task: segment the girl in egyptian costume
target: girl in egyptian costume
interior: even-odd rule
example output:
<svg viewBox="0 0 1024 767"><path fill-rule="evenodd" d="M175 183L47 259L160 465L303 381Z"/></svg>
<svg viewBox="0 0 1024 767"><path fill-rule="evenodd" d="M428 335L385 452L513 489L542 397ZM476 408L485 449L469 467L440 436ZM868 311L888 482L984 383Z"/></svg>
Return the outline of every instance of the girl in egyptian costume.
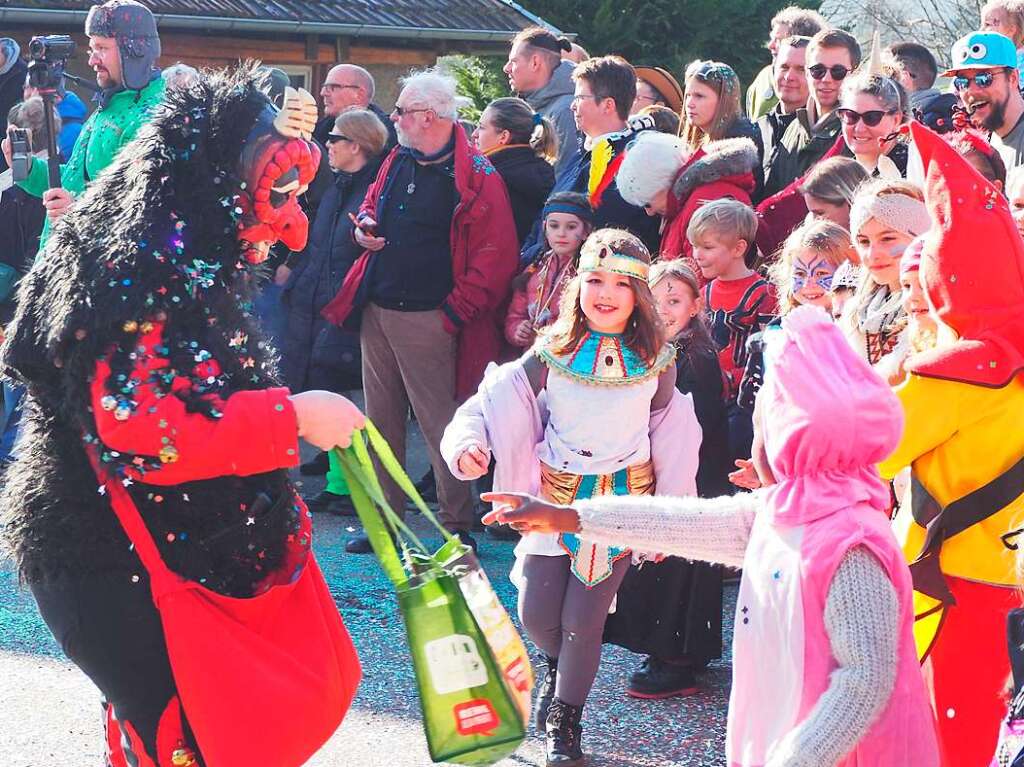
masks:
<svg viewBox="0 0 1024 767"><path fill-rule="evenodd" d="M693 496L701 433L690 397L675 390L674 349L664 341L647 281L650 257L640 240L627 232L605 228L592 234L582 248L578 272L563 293L558 322L519 360L490 368L477 393L459 408L441 443L442 454L456 477L467 480L484 474L492 457L496 458L495 489L536 492L557 503L605 495L649 495L656 491ZM598 668L605 619L634 552L572 535L528 534L517 544L513 579L519 587L519 615L531 639L547 657L547 670L540 683L535 715L536 726L547 733L548 764L576 765L582 758L580 717Z"/></svg>

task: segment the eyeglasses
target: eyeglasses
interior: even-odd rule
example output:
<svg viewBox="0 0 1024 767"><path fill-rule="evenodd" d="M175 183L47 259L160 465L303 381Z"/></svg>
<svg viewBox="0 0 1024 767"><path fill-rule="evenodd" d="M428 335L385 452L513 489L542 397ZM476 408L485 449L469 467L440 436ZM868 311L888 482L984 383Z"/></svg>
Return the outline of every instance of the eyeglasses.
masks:
<svg viewBox="0 0 1024 767"><path fill-rule="evenodd" d="M594 101L600 100L598 96L591 94L576 94L571 98L571 103L578 104L581 100L589 98L596 100Z"/></svg>
<svg viewBox="0 0 1024 767"><path fill-rule="evenodd" d="M349 84L328 83L324 83L322 87L327 89L334 90L340 90L349 89L362 90L362 86Z"/></svg>
<svg viewBox="0 0 1024 767"><path fill-rule="evenodd" d="M840 108L835 110L837 115L844 124L848 126L853 126L862 120L867 127L875 127L879 125L883 117L895 114L895 110L884 111L882 110L872 110L862 113L846 108Z"/></svg>
<svg viewBox="0 0 1024 767"><path fill-rule="evenodd" d="M972 76L968 75L966 76L962 75L954 77L952 82L953 86L956 91L964 91L971 85L972 81L979 88L987 88L991 86L997 73L1006 70L999 70L997 71L987 71L978 73Z"/></svg>
<svg viewBox="0 0 1024 767"><path fill-rule="evenodd" d="M430 112L435 110L428 108L413 108L403 107L396 105L392 111L392 113L399 117L410 114L421 112Z"/></svg>
<svg viewBox="0 0 1024 767"><path fill-rule="evenodd" d="M820 80L824 78L826 72L830 74L832 79L838 82L843 80L850 73L851 69L843 65L838 64L828 67L822 64L816 64L807 68L813 79Z"/></svg>
<svg viewBox="0 0 1024 767"><path fill-rule="evenodd" d="M340 141L350 142L354 141L352 139L342 134L337 134L329 133L326 137L326 144L333 144Z"/></svg>

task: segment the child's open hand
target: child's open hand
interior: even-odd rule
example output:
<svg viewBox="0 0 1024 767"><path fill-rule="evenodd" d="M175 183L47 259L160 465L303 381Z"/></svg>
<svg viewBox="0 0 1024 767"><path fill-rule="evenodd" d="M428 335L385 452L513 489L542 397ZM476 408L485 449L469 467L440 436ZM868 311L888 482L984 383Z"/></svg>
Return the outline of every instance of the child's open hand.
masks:
<svg viewBox="0 0 1024 767"><path fill-rule="evenodd" d="M483 475L487 472L490 461L490 455L481 445L473 445L463 452L458 461L458 465L459 471L470 479L475 479Z"/></svg>
<svg viewBox="0 0 1024 767"><path fill-rule="evenodd" d="M576 510L569 506L552 505L529 494L488 492L481 495L483 501L496 504L496 508L484 515L482 521L486 524L507 524L519 532L539 532L543 533L579 531L579 518Z"/></svg>
<svg viewBox="0 0 1024 767"><path fill-rule="evenodd" d="M761 483L752 460L737 459L735 463L739 470L730 473L728 477L731 483L739 487L750 490L754 490L761 487Z"/></svg>

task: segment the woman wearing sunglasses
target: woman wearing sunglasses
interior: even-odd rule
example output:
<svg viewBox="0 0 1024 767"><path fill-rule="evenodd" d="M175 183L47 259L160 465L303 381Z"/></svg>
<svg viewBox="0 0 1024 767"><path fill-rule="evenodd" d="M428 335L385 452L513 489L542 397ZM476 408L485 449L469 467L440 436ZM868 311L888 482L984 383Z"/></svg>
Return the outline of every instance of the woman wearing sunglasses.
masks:
<svg viewBox="0 0 1024 767"><path fill-rule="evenodd" d="M871 176L893 179L906 177L908 152L906 144L897 141L894 135L906 120L907 94L900 84L886 76L864 72L847 77L842 87L840 107L836 110L842 126L842 134L848 151Z"/></svg>

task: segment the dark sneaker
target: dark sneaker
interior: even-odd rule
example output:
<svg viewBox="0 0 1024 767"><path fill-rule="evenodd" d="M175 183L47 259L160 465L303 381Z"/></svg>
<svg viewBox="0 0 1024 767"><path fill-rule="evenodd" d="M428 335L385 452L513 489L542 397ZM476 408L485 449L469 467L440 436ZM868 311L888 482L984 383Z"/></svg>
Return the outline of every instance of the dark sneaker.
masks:
<svg viewBox="0 0 1024 767"><path fill-rule="evenodd" d="M361 533L348 541L345 546L346 553L361 554L371 553L373 550L369 540L365 533Z"/></svg>
<svg viewBox="0 0 1024 767"><path fill-rule="evenodd" d="M326 474L329 469L329 460L327 452L321 451L311 460L300 465L299 470L300 474L304 476L321 476Z"/></svg>
<svg viewBox="0 0 1024 767"><path fill-rule="evenodd" d="M356 511L349 496L337 494L324 490L314 496L304 499L309 511L315 513L328 513L337 516L356 516Z"/></svg>
<svg viewBox="0 0 1024 767"><path fill-rule="evenodd" d="M690 696L700 691L693 669L689 666L675 665L661 661L653 657L649 657L643 663L638 671L631 675L627 688L627 695L636 698L654 700Z"/></svg>
<svg viewBox="0 0 1024 767"><path fill-rule="evenodd" d="M428 504L437 504L438 500L437 496L435 476L432 467L423 477L415 483L415 487L423 499Z"/></svg>
<svg viewBox="0 0 1024 767"><path fill-rule="evenodd" d="M466 531L459 530L452 532L463 544L467 546L475 553L477 553L478 545L475 539Z"/></svg>
<svg viewBox="0 0 1024 767"><path fill-rule="evenodd" d="M487 534L494 539L505 541L517 541L521 538L521 534L509 525L501 524L496 524L487 526Z"/></svg>

